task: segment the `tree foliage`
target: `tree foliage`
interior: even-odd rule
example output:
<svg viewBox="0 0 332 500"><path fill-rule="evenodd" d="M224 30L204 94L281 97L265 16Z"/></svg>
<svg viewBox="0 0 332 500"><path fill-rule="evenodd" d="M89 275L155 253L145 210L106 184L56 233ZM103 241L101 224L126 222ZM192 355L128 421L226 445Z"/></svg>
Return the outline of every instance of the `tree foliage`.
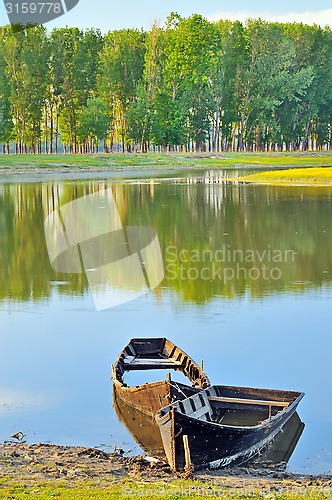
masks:
<svg viewBox="0 0 332 500"><path fill-rule="evenodd" d="M71 28L54 29L50 34L41 26L15 33L8 26L0 29L0 138L4 152L56 152L63 147L68 152L91 152L102 142L105 151L124 151L175 150L184 151L332 149L332 29L293 23L282 24L249 19L246 23L226 21L211 23L197 13L186 19L172 12L164 26L153 25L149 32L133 29L109 32L102 37L100 30Z"/></svg>

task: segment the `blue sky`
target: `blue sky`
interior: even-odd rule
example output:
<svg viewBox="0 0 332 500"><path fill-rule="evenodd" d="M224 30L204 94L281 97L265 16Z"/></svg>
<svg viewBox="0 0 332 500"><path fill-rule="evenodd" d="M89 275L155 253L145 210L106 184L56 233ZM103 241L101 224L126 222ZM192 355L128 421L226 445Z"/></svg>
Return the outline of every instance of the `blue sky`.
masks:
<svg viewBox="0 0 332 500"><path fill-rule="evenodd" d="M97 27L104 31L129 27L148 28L156 18L162 23L171 11L175 11L184 16L188 16L195 12L199 13L212 20L224 18L244 20L249 17L260 17L268 20L287 21L297 20L310 24L315 23L324 25L328 24L332 27L332 6L330 0L319 0L315 2L307 0L294 0L290 2L286 0L272 1L257 0L254 2L239 0L235 3L218 0L170 0L166 1L146 0L123 0L119 1L109 0L80 0L79 4L70 12L55 21L46 24L49 29L53 27L76 26L82 28ZM6 24L8 21L3 3L0 3L0 24ZM33 0L37 2L48 0Z"/></svg>

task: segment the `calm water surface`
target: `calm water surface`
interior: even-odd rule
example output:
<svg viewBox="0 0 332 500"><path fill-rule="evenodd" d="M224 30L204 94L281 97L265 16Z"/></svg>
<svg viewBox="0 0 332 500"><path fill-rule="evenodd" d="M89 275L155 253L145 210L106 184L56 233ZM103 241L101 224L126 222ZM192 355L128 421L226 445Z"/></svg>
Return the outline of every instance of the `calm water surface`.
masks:
<svg viewBox="0 0 332 500"><path fill-rule="evenodd" d="M332 188L289 188L220 184L220 173L210 172L203 175L168 179L119 181L110 179L44 180L37 182L0 182L0 328L1 350L0 379L0 443L19 430L25 433L29 442L43 441L69 445L117 446L139 453L138 447L118 420L112 407L111 365L122 348L132 336L166 336L186 351L197 361L204 360L204 367L213 383L298 390L306 394L297 411L306 427L289 464L291 471L314 473L332 471L332 402L330 384L332 372L331 354L332 244ZM149 226L157 232L162 252L165 276L159 287L133 301L97 313L85 274L64 274L52 270L45 243L44 220L54 208L91 193L99 193L101 201L107 189L112 191L123 226Z"/></svg>

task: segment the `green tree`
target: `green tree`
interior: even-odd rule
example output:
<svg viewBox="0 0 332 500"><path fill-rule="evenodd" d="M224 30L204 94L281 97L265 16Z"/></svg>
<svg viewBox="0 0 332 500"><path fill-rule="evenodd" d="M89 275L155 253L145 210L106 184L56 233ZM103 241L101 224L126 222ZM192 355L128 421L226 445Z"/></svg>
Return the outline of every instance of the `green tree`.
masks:
<svg viewBox="0 0 332 500"><path fill-rule="evenodd" d="M6 70L6 66L2 51L3 45L3 38L5 30L0 31L0 141L3 145L3 153L9 153L9 142L12 136L13 128L13 116L11 103L10 96L11 90L10 85L10 81Z"/></svg>
<svg viewBox="0 0 332 500"><path fill-rule="evenodd" d="M102 45L102 38L99 30L88 30L84 32L76 28L63 28L53 31L51 35L52 45L52 52L50 73L51 81L51 99L50 106L56 109L61 135L68 146L70 152L78 152L77 136L78 132L78 120L81 111L89 99L96 96L97 74L99 61L98 55Z"/></svg>
<svg viewBox="0 0 332 500"><path fill-rule="evenodd" d="M246 30L248 40L246 51L246 55L238 69L238 79L236 83L235 92L239 118L238 141L238 149L242 151L245 146L245 142L253 142L255 130L258 126L256 142L259 148L261 143L260 136L262 126L272 125L276 111L286 99L290 101L300 99L313 80L312 68L296 68L296 52L291 39L285 35L281 25L267 23L260 20L254 21L249 19Z"/></svg>
<svg viewBox="0 0 332 500"><path fill-rule="evenodd" d="M98 98L88 99L86 106L82 110L79 119L78 135L82 143L84 149L83 152L93 153L96 146L96 151L98 151L98 144L100 140L104 140L108 132L109 120L106 107L102 101Z"/></svg>
<svg viewBox="0 0 332 500"><path fill-rule="evenodd" d="M110 148L112 151L114 141L121 141L123 152L125 149L125 140L127 132L127 126L126 113L130 105L135 98L138 84L142 77L145 51L145 33L141 31L132 29L110 32L104 37L104 44L100 54L100 64L98 84L98 94L106 106L110 117Z"/></svg>
<svg viewBox="0 0 332 500"><path fill-rule="evenodd" d="M27 152L27 141L29 141L31 151L34 152L36 142L39 151L40 149L42 112L45 100L46 86L46 79L48 59L48 42L45 29L41 25L15 33L10 30L7 31L2 41L2 47L3 55L6 66L6 71L9 78L10 96L10 100L14 118L15 128L15 136L18 153Z"/></svg>
<svg viewBox="0 0 332 500"><path fill-rule="evenodd" d="M184 113L186 124L188 140L192 138L195 142L196 150L202 148L209 130L211 115L218 107L218 94L214 95L213 90L218 89L218 71L220 67L221 51L220 53L221 40L220 33L215 25L209 22L201 16L196 14L187 19L182 19L174 14L169 18L165 48L165 57L164 78L167 83L166 87L171 98L174 102L178 102Z"/></svg>
<svg viewBox="0 0 332 500"><path fill-rule="evenodd" d="M294 143L302 144L302 148L305 150L309 148L309 142L313 148L314 141L320 144L329 140L329 134L328 130L331 122L332 86L331 71L332 73L332 58L331 54L332 44L332 33L330 28L322 28L318 26L308 26L295 23L284 25L284 30L292 39L295 47L296 55L296 63L299 68L311 68L313 75L312 81L299 103L292 104L287 102L284 108L284 119L288 124L292 122L292 116L296 118L296 123L293 122L293 134L290 139Z"/></svg>
<svg viewBox="0 0 332 500"><path fill-rule="evenodd" d="M148 144L151 138L152 124L152 118L147 91L143 81L140 81L135 98L129 106L126 114L126 118L128 126L128 138L134 142L134 144L138 144L140 152L148 152Z"/></svg>

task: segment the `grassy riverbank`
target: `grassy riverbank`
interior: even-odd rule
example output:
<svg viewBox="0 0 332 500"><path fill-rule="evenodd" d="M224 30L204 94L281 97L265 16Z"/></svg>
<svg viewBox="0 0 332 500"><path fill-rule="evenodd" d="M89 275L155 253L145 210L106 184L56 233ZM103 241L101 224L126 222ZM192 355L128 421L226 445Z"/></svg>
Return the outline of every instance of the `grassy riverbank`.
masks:
<svg viewBox="0 0 332 500"><path fill-rule="evenodd" d="M78 170L115 170L129 167L136 168L161 167L170 167L174 168L189 167L193 168L206 167L251 167L255 168L266 167L313 167L332 166L332 152L322 152L320 153L226 153L179 154L175 153L161 154L154 153L144 154L133 154L129 153L84 155L66 155L62 154L54 155L0 155L0 173L21 172L26 172L39 170L63 171Z"/></svg>
<svg viewBox="0 0 332 500"><path fill-rule="evenodd" d="M144 498L150 498L154 500L174 500L178 498L188 499L207 498L222 498L226 500L235 499L265 499L296 500L308 498L315 500L325 500L331 497L331 488L326 486L305 488L298 485L285 484L284 486L254 485L251 480L245 488L234 488L218 486L215 482L191 481L178 481L167 483L163 481L149 482L126 482L122 484L115 484L102 487L96 486L91 482L84 484L71 486L67 483L58 483L52 482L42 483L32 486L28 484L18 484L14 483L4 488L0 488L0 499L8 499L22 500L27 498L34 499L45 499L56 498L60 500L93 500Z"/></svg>
<svg viewBox="0 0 332 500"><path fill-rule="evenodd" d="M318 167L314 168L302 168L281 170L267 171L261 172L246 176L237 178L237 180L240 180L246 183L253 183L275 185L300 185L321 186L332 185L332 167Z"/></svg>

